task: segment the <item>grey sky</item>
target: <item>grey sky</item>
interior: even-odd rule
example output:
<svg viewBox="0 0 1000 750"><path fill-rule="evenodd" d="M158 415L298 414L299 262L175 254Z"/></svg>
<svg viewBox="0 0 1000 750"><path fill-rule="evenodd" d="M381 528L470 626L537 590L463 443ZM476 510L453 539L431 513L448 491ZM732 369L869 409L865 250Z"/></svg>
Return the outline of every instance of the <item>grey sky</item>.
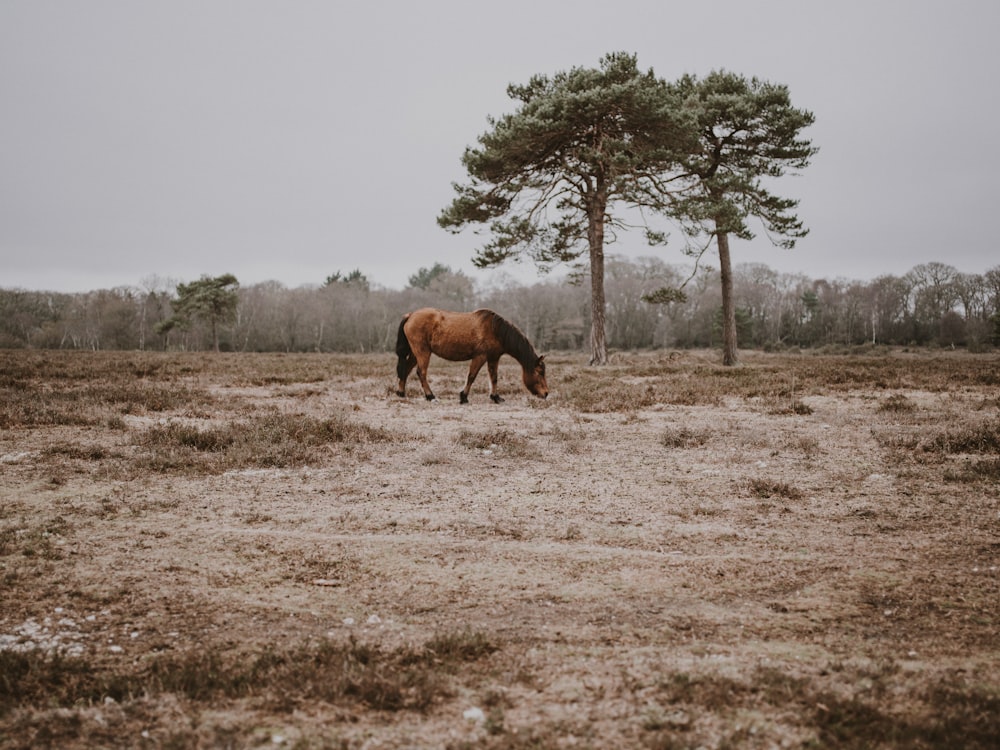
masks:
<svg viewBox="0 0 1000 750"><path fill-rule="evenodd" d="M994 135L1000 102L1000 5L990 0L842 0L836 3L786 0L548 2L544 0L383 2L55 0L0 0L0 287L76 291L136 284L153 275L182 281L231 271L245 284L274 279L290 286L321 282L329 273L359 268L374 282L399 289L418 268L442 262L488 283L498 272L476 272L469 262L478 239L470 232L454 237L436 226L437 213L452 199L451 182L464 180L460 154L488 127L487 118L514 110L505 87L576 66L594 67L605 53L625 50L665 79L723 69L788 85L794 105L815 112L816 124L806 133L821 150L805 173L783 180L777 192L801 200L799 214L812 232L792 251L775 248L764 238L734 244L734 260L812 276L868 279L884 273L902 274L918 263L940 261L977 274L1000 263L988 218L997 210L1000 140ZM608 249L633 257L654 254L636 233ZM536 278L530 266L507 269L523 282ZM658 251L669 262L685 262L678 249Z"/></svg>

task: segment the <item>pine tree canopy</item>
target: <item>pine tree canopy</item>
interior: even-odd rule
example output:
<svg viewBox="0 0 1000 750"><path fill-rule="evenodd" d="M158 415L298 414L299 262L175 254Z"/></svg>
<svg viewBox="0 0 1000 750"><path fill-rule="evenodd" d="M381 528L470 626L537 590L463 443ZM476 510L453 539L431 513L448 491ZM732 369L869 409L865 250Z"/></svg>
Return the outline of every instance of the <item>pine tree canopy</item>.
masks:
<svg viewBox="0 0 1000 750"><path fill-rule="evenodd" d="M661 206L666 198L668 174L678 166L679 156L693 145L693 130L666 84L649 72L640 72L634 55L619 53L603 57L599 69L577 68L551 76L534 76L526 85L510 85L508 95L520 104L515 112L490 121L492 129L479 137L479 147L466 149L462 161L471 179L469 185L454 185L458 197L439 217L439 225L455 232L472 223L489 223L492 240L478 251L473 261L480 267L494 266L525 251L536 262L543 265L575 259L588 250L588 219L606 220L612 228L623 226L605 212L617 201L636 206Z"/></svg>
<svg viewBox="0 0 1000 750"><path fill-rule="evenodd" d="M676 219L684 224L688 235L696 235L707 220L715 223L714 232L725 232L744 239L754 238L746 220L753 216L761 220L774 244L790 248L808 231L792 212L799 202L775 196L765 185L765 181L784 176L790 170L803 169L818 150L799 134L815 120L811 112L792 108L787 87L717 70L700 80L686 75L669 87L694 122L699 145L681 157L681 168L687 176L688 188L679 192L671 210Z"/></svg>
<svg viewBox="0 0 1000 750"><path fill-rule="evenodd" d="M592 363L607 362L604 332L604 246L627 226L619 207L638 215L650 244L666 244L667 234L649 222L658 218L681 228L688 241L684 251L701 257L713 238L718 248L723 289L724 363L735 364L737 331L732 294L729 235L751 240L748 218L759 218L773 243L789 248L808 232L794 211L799 202L771 193L769 184L789 171L804 168L817 150L799 134L814 121L812 113L792 108L786 87L717 70L700 80L688 74L671 85L638 68L636 56L618 52L602 58L599 69L576 68L551 76L536 75L525 85L509 85L507 94L520 104L513 113L489 121L492 129L478 137L478 146L466 149L462 161L470 177L468 184L453 186L458 196L438 217L439 225L456 233L470 224L488 224L489 239L472 258L477 267L490 267L525 254L541 267L572 261L589 251L592 298ZM651 301L677 301L683 293L666 289L651 296Z"/></svg>

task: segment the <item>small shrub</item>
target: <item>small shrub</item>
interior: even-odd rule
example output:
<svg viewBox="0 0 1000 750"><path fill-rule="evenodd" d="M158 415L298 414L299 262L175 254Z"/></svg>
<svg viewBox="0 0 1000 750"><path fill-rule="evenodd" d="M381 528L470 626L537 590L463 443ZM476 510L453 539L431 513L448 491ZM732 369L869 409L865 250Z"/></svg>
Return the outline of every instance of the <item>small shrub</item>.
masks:
<svg viewBox="0 0 1000 750"><path fill-rule="evenodd" d="M120 670L79 657L67 657L57 652L0 650L0 714L16 706L39 705L70 706L81 702L96 703L108 697L120 702L136 696L175 693L195 702L208 703L217 699L285 694L291 702L307 698L334 702L357 701L375 710L425 710L438 699L451 694L448 676L496 651L498 647L483 633L466 632L437 635L420 648L402 647L392 650L351 640L344 644L331 641L262 652L254 655L224 653L208 647L180 655L157 655L136 671L126 664Z"/></svg>
<svg viewBox="0 0 1000 750"><path fill-rule="evenodd" d="M888 412L905 413L914 411L917 407L912 400L901 394L893 394L881 402L877 408L877 412Z"/></svg>
<svg viewBox="0 0 1000 750"><path fill-rule="evenodd" d="M943 478L947 481L969 483L984 481L1000 484L1000 458L969 461L959 468L946 470Z"/></svg>
<svg viewBox="0 0 1000 750"><path fill-rule="evenodd" d="M660 367L650 370L634 367L615 367L583 369L561 378L561 400L577 411L587 413L625 413L637 411L661 404L690 404L705 403L702 393L703 383L696 379L682 382L674 379Z"/></svg>
<svg viewBox="0 0 1000 750"><path fill-rule="evenodd" d="M785 441L785 447L789 449L800 451L806 459L810 459L815 457L820 451L820 443L818 439L809 435L797 435Z"/></svg>
<svg viewBox="0 0 1000 750"><path fill-rule="evenodd" d="M682 427L676 428L672 427L666 429L661 437L661 441L664 446L668 448L686 448L697 447L705 444L709 439L711 435L707 430L697 430L686 427Z"/></svg>
<svg viewBox="0 0 1000 750"><path fill-rule="evenodd" d="M941 433L925 445L926 450L952 454L959 453L995 453L1000 454L1000 420L985 422L979 425L957 429Z"/></svg>
<svg viewBox="0 0 1000 750"><path fill-rule="evenodd" d="M578 393L574 403L582 412L599 413L611 413L635 411L643 408L647 408L657 403L653 389L636 386L625 386L617 383L612 387L592 390Z"/></svg>
<svg viewBox="0 0 1000 750"><path fill-rule="evenodd" d="M498 646L481 632L465 630L467 631L443 633L436 635L424 644L422 661L433 663L437 662L454 665L474 661L488 656L498 650Z"/></svg>
<svg viewBox="0 0 1000 750"><path fill-rule="evenodd" d="M768 410L768 413L776 415L783 415L794 414L803 416L807 416L813 414L813 409L807 404L799 400L795 400L787 401L780 398L771 402L773 403Z"/></svg>
<svg viewBox="0 0 1000 750"><path fill-rule="evenodd" d="M82 659L65 656L58 652L51 653L40 650L17 651L0 649L0 715L18 705L51 701L57 704L69 705L78 700L96 700L102 697L100 688L94 684L93 673L90 664Z"/></svg>
<svg viewBox="0 0 1000 750"><path fill-rule="evenodd" d="M983 479L996 481L1000 484L1000 458L978 461L972 464L970 470L973 475Z"/></svg>
<svg viewBox="0 0 1000 750"><path fill-rule="evenodd" d="M510 430L502 428L481 432L462 430L457 439L458 443L467 448L483 451L501 451L508 455L517 456L526 456L530 454L529 442L525 437Z"/></svg>
<svg viewBox="0 0 1000 750"><path fill-rule="evenodd" d="M99 461L109 456L109 451L102 446L97 445L55 444L47 447L41 452L43 456L49 458L57 457L89 461Z"/></svg>
<svg viewBox="0 0 1000 750"><path fill-rule="evenodd" d="M586 448L588 436L586 431L583 428L571 429L558 426L553 426L543 434L552 441L561 443L566 451L574 454L583 452Z"/></svg>
<svg viewBox="0 0 1000 750"><path fill-rule="evenodd" d="M792 403L790 408L793 413L800 415L809 415L813 413L813 409L807 404L797 400Z"/></svg>
<svg viewBox="0 0 1000 750"><path fill-rule="evenodd" d="M145 468L166 472L184 470L214 473L249 468L285 468L306 465L323 457L322 448L334 444L360 444L390 442L397 438L384 429L352 421L341 415L320 419L300 415L270 414L243 421L233 421L220 426L201 429L193 425L172 422L164 426L157 426L135 436L134 442L149 452L138 462Z"/></svg>
<svg viewBox="0 0 1000 750"><path fill-rule="evenodd" d="M760 478L756 478L749 481L749 489L751 494L756 497L764 499L776 497L780 497L792 500L801 500L804 496L802 492L796 488L786 483Z"/></svg>
<svg viewBox="0 0 1000 750"><path fill-rule="evenodd" d="M106 420L106 425L108 429L119 431L127 430L127 423L119 416L115 415L110 417Z"/></svg>

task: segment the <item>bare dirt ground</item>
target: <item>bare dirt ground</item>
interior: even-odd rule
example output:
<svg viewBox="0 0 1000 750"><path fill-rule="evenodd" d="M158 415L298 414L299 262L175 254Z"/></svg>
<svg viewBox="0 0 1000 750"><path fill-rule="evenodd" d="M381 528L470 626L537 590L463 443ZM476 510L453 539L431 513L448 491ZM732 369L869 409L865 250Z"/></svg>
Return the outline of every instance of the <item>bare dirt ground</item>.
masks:
<svg viewBox="0 0 1000 750"><path fill-rule="evenodd" d="M622 354L607 368L585 368L583 355L549 355L549 400L527 395L514 360L501 361L502 404L493 405L479 381L467 406L457 403L465 367L432 360L431 377L439 401L395 397L392 356L0 353L0 681L0 748L55 747L623 748L742 747L996 747L1000 732L1000 356L964 354L746 355L740 369L720 368L713 352ZM295 423L316 425L322 439L294 433Z"/></svg>

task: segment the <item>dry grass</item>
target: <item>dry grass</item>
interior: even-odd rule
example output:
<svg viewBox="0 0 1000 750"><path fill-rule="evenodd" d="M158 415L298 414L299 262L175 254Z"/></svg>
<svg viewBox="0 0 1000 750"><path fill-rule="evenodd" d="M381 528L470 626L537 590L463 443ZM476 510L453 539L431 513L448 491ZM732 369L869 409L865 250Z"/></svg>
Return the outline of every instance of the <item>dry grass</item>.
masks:
<svg viewBox="0 0 1000 750"><path fill-rule="evenodd" d="M661 439L664 446L671 448L695 448L706 444L711 439L711 433L707 430L695 429L685 426L671 426L663 432Z"/></svg>
<svg viewBox="0 0 1000 750"><path fill-rule="evenodd" d="M172 694L205 705L225 699L250 698L265 702L281 701L283 710L290 711L305 701L319 700L330 703L360 704L378 711L425 710L452 692L448 677L495 652L498 647L481 633L459 632L437 635L419 648L401 647L388 651L377 644L361 643L351 638L344 642L328 640L289 648L270 648L258 653L224 653L215 649L197 649L178 655L156 654L139 666L123 669L83 658L36 650L19 652L0 650L0 716L18 707L42 703L67 707L110 700L120 702Z"/></svg>
<svg viewBox="0 0 1000 750"><path fill-rule="evenodd" d="M926 445L926 450L939 451L948 454L971 453L1000 455L1000 419L995 418L984 422L948 430L935 435Z"/></svg>
<svg viewBox="0 0 1000 750"><path fill-rule="evenodd" d="M485 431L478 431L463 429L457 437L458 444L466 448L475 450L488 455L498 454L515 457L525 457L531 454L531 444L528 438L509 429L502 428Z"/></svg>
<svg viewBox="0 0 1000 750"><path fill-rule="evenodd" d="M916 408L914 402L902 394L892 394L879 403L878 411L884 413L886 412L905 413L913 412Z"/></svg>
<svg viewBox="0 0 1000 750"><path fill-rule="evenodd" d="M771 480L764 478L754 478L749 481L749 491L752 496L764 499L776 498L780 498L792 500L799 500L803 499L804 495L802 491L784 482Z"/></svg>
<svg viewBox="0 0 1000 750"><path fill-rule="evenodd" d="M397 437L386 430L354 421L342 415L320 419L299 414L275 413L203 428L184 423L170 422L163 426L156 425L135 433L133 442L143 451L134 461L133 471L146 469L160 472L215 473L246 469L292 468L324 460L324 450L334 445L356 445L391 442Z"/></svg>
<svg viewBox="0 0 1000 750"><path fill-rule="evenodd" d="M392 356L0 353L0 749L35 747L445 747L449 748L702 747L993 748L1000 733L999 681L1000 427L995 354L868 352L746 356L740 369L719 368L714 352L618 354L608 368L586 368L581 355L549 354L551 397L544 403L522 392L513 363L501 367L501 406L477 392L468 407L456 402L465 367L434 362L441 403L392 396Z"/></svg>

